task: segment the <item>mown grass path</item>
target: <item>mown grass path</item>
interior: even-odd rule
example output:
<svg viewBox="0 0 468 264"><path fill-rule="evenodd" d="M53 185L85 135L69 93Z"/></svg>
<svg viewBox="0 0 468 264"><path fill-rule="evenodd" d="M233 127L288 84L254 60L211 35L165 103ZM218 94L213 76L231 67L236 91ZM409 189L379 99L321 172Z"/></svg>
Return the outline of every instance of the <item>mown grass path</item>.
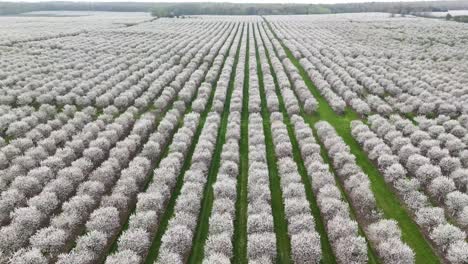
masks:
<svg viewBox="0 0 468 264"><path fill-rule="evenodd" d="M309 120L305 120L308 122L312 129L314 136L317 140L317 142L320 146L320 154L325 163L329 165L330 170L335 176L336 186L340 191L341 195L345 202L349 205L350 211L350 218L355 221L357 220L356 213L348 195L341 183L340 179L336 176L336 172L332 164L333 164L330 158L327 150L323 144L319 139L317 132L314 126L314 123ZM375 251L372 247L367 237L361 224L358 223L358 231L359 235L365 238L367 246L367 250L368 262L370 264L375 264L380 263L379 259Z"/></svg>
<svg viewBox="0 0 468 264"><path fill-rule="evenodd" d="M288 57L296 67L308 87L319 103L317 114L304 116L313 123L323 119L328 122L335 128L337 132L350 147L352 154L356 156L356 162L369 177L371 183L371 187L375 197L377 205L382 211L386 218L391 218L397 221L402 231L402 240L410 246L416 255L416 263L424 264L435 263L440 263L441 261L429 244L403 204L399 200L386 183L377 168L369 158L351 134L350 122L361 118L353 110L348 108L342 116L335 113L324 98L321 95L308 76L306 72L297 59L293 56L291 52L281 41L276 35L272 29L268 21L265 19L267 25L282 45Z"/></svg>
<svg viewBox="0 0 468 264"><path fill-rule="evenodd" d="M320 235L322 255L322 263L332 264L337 262L332 249L324 223L316 200L313 194L312 187L312 183L308 176L307 172L294 131L294 127L291 123L289 116L287 113L274 69L269 56L269 51L265 45L263 45L267 57L267 61L270 67L270 69L275 85L276 94L278 98L280 111L282 112L283 120L287 127L289 137L291 141L293 149L293 157L298 167L298 171L302 179L305 189L306 197L309 202L311 211L315 221L315 229ZM303 115L303 111L301 109L301 115ZM262 39L264 38L260 35Z"/></svg>
<svg viewBox="0 0 468 264"><path fill-rule="evenodd" d="M191 157L193 156L194 150L200 136L203 127L210 109L211 109L215 91L216 91L216 83L212 89L211 93L210 98L205 109L200 117L199 125L198 126L192 143L190 147L183 165L181 169L181 172L177 179L176 185L167 205L166 209L161 218L157 232L154 238L148 254L146 258L145 263L149 264L153 264L157 259L159 253L159 249L162 243L161 239L165 232L168 224L170 220L174 213L174 209L177 198L180 193L183 183L183 177L186 171L190 168L191 162ZM221 71L217 76L215 84L219 79ZM223 62L223 67L227 57L227 53ZM235 30L236 34L238 30L238 26ZM229 49L233 45L234 41L230 45Z"/></svg>
<svg viewBox="0 0 468 264"><path fill-rule="evenodd" d="M239 148L241 153L240 157L239 172L237 186L236 217L234 224L233 248L234 256L232 260L233 263L248 263L247 252L247 225L248 203L248 179L249 157L248 121L249 115L248 103L249 101L249 47L250 43L248 37L249 33L249 29L247 26L247 33L246 54L244 70L243 97L241 119L241 135Z"/></svg>
<svg viewBox="0 0 468 264"><path fill-rule="evenodd" d="M172 144L173 138L178 129L182 127L183 121L181 120L178 125L168 142L164 146L160 156L157 160L153 162L152 166L146 181L143 188L144 192L146 190L152 181L154 176L154 169L158 168L160 163L163 158L167 156L170 144ZM115 238L112 242L110 246L109 253L111 254L116 252L118 248L118 240L124 231L128 230L129 224L129 220L130 216L134 214L136 209L136 204L137 200L134 200L129 209L129 213L124 220L125 222L124 224ZM156 114L155 123L155 132L157 129L157 127L162 119L163 119L165 115L171 108L169 106L165 111L160 113ZM154 107L150 105L145 113L149 111L154 111ZM147 141L143 145L142 143L137 153L140 153L143 148ZM192 111L189 106L184 115ZM177 100L175 100L170 104L172 105ZM140 117L143 113L139 113ZM135 157L138 155L136 153Z"/></svg>
<svg viewBox="0 0 468 264"><path fill-rule="evenodd" d="M274 144L272 138L271 126L269 114L266 103L264 83L263 82L263 73L261 67L260 59L258 51L258 45L256 37L256 33L254 35L256 54L256 60L259 83L261 102L261 113L263 120L263 126L265 137L266 152L269 174L272 210L277 243L277 263L286 264L293 263L291 259L291 247L288 234L287 221L285 217L284 207L280 183L280 179L276 162L277 161L274 148ZM254 32L256 31L254 27Z"/></svg>
<svg viewBox="0 0 468 264"><path fill-rule="evenodd" d="M125 216L120 220L124 223L122 227L119 231L117 235L113 237L111 242L109 246L104 249L105 253L101 259L96 262L104 263L108 255L116 252L118 248L118 240L124 231L128 230L129 224L129 219L131 215L133 215L136 209L136 204L137 200L136 199L129 202L130 204L129 206L128 215ZM172 144L173 138L178 129L182 127L183 123L181 120L169 139L167 143L162 147L161 155L152 163L151 169L146 178L146 182L144 183L143 192L147 189L152 180L154 176L154 169L158 167L162 159L167 156L170 144ZM155 116L155 125L154 129L152 133L156 132L157 128L164 117L172 108L172 107L177 100L175 97L170 104L171 105L162 110L164 111L158 111L152 103L142 111L135 114L135 119L137 120L146 113L153 112ZM144 146L149 140L149 136L139 147L132 159L136 157L142 150ZM84 228L80 232L80 236L84 235L88 231ZM73 243L70 243L70 247L75 248L77 240L74 240ZM191 112L191 107L188 107L185 112L184 115ZM102 114L102 109L98 109L97 115ZM158 96L162 94L162 90L158 92ZM115 118L122 113L114 115L114 119ZM193 100L195 97L191 99Z"/></svg>
<svg viewBox="0 0 468 264"><path fill-rule="evenodd" d="M201 209L198 220L198 224L195 230L192 247L192 251L188 259L187 263L193 264L198 263L202 263L204 255L204 248L205 242L208 236L209 226L209 218L211 214L214 194L213 191L213 185L216 181L221 161L221 153L225 142L228 119L230 112L230 105L233 89L234 91L234 84L237 66L239 58L242 36L244 29L244 24L241 30L235 57L231 72L225 101L223 111L221 117L221 121L217 136L214 154L210 167L209 172L204 190L204 196L201 205Z"/></svg>
<svg viewBox="0 0 468 264"><path fill-rule="evenodd" d="M314 134L314 136L321 148L320 150L320 154L326 164L328 164L331 171L335 177L337 187L340 191L343 199L349 205L350 211L350 215L351 219L356 220L356 213L349 198L340 181L333 167L327 151L323 145L319 140L315 129L314 124L319 121L319 119L315 120L310 118L311 115L306 114L303 109L302 105L300 105L301 113L306 123L308 123L312 130ZM379 263L378 258L375 252L371 246L369 242L361 225L358 225L358 230L359 234L366 239L368 259L368 263L371 264ZM281 95L279 86L277 83L276 75L272 70L272 74L275 80L276 92L280 97ZM331 253L334 258L333 252L321 252L324 254L328 255ZM319 208L316 209L319 210L317 217L321 216ZM328 239L326 229L324 231L326 236L328 242ZM324 258L324 263L330 263L325 260ZM271 68L272 66L271 61L269 61ZM273 51L277 55L278 55L274 49ZM329 250L332 251L331 246ZM269 53L267 50L267 54Z"/></svg>

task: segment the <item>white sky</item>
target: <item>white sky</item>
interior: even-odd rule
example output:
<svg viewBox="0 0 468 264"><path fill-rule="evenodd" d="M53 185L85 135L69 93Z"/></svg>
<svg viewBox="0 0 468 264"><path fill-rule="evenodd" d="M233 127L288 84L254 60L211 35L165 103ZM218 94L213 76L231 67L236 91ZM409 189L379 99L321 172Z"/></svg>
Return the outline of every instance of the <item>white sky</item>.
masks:
<svg viewBox="0 0 468 264"><path fill-rule="evenodd" d="M294 3L317 4L324 4L345 3L368 2L396 2L419 1L426 1L424 0L399 0L401 1L395 0L161 0L101 0L81 0L83 2L221 2L244 3ZM43 0L0 0L0 2L4 1L23 2L40 2ZM80 0L58 0L61 1L74 1L76 2Z"/></svg>

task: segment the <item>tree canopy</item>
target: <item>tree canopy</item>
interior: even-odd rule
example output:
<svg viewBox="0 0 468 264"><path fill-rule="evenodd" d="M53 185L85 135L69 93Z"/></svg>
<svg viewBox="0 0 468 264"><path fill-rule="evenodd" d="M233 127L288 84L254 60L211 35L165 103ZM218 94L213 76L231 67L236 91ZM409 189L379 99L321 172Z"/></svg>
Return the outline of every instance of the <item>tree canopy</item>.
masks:
<svg viewBox="0 0 468 264"><path fill-rule="evenodd" d="M377 2L357 3L335 4L258 4L212 3L201 2L195 3L162 3L128 2L96 2L92 3L84 2L57 2L53 1L47 2L30 3L26 2L0 2L0 15L9 15L35 11L65 10L68 11L102 11L125 12L151 12L153 16L164 17L198 15L276 15L309 14L346 13L369 12L383 12L403 14L407 14L415 12L431 12L464 9L468 9L468 2L461 0L453 1L407 2Z"/></svg>

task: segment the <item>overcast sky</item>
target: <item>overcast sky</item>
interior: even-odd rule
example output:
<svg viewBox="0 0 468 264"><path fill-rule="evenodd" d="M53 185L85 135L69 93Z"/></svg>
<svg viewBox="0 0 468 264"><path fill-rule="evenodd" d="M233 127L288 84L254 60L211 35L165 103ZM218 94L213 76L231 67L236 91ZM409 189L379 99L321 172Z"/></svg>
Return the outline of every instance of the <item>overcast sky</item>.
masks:
<svg viewBox="0 0 468 264"><path fill-rule="evenodd" d="M347 3L364 2L406 2L409 0L404 0L400 1L396 0L228 0L224 1L220 0L167 0L163 1L159 0L96 0L58 0L61 1L70 1L93 2L221 2L244 3L297 3L320 4ZM4 1L25 2L40 2L44 0L0 0L0 2ZM423 0L410 0L413 1L425 1Z"/></svg>

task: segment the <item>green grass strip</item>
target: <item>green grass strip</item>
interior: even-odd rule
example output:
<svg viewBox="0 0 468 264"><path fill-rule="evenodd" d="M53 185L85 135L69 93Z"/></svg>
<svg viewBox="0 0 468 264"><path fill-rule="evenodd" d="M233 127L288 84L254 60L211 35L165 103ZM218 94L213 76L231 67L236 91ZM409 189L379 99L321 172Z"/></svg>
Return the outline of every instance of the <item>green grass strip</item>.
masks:
<svg viewBox="0 0 468 264"><path fill-rule="evenodd" d="M131 215L133 215L136 209L136 202L138 201L134 201L129 209L129 213L125 220L125 222L122 228L119 232L118 234L113 241L110 247L109 254L111 254L117 252L118 246L118 239L122 234L122 233L128 229L129 225L129 219ZM154 169L158 167L162 159L167 156L169 148L169 146L172 142L173 138L172 136L169 142L168 142L164 148L164 150L158 159L153 163L154 165L149 173L150 174L147 181L145 183L143 190L146 190L151 182L154 176ZM176 131L183 125L183 122L179 122L178 127ZM144 146L142 143L142 147Z"/></svg>
<svg viewBox="0 0 468 264"><path fill-rule="evenodd" d="M349 205L350 211L350 215L351 219L356 219L356 214L354 209L351 205L350 200L348 196L336 175L335 171L329 158L328 153L321 142L317 140L317 142L321 147L320 154L326 164L328 164L331 171L335 177L336 183L337 188L339 189L344 201ZM375 252L370 245L369 241L366 236L361 226L362 225L358 225L358 230L359 234L366 239L368 258L368 263L372 264L379 263L378 258ZM316 139L318 139L315 129L314 124L320 120L312 120L309 115L304 112L302 105L300 105L301 113L306 123L308 123L312 130ZM272 75L274 79L276 88L276 92L280 101L281 98L280 105L282 102L282 98L279 86L277 83L276 74L272 70ZM332 248L330 247L331 253L335 262L336 260ZM317 217L321 217L320 210L317 205L318 214ZM326 236L328 244L328 236L324 225L324 232ZM268 60L271 67L273 70L271 62L268 55ZM330 263L323 258L324 263ZM268 52L265 46L266 53L269 54ZM323 250L321 254L326 254ZM306 191L312 192L312 189ZM300 152L298 153L293 155L298 155ZM306 195L312 195L310 194L306 193ZM321 220L323 218L316 218ZM275 49L274 51L277 56ZM316 215L313 216L316 217Z"/></svg>
<svg viewBox="0 0 468 264"><path fill-rule="evenodd" d="M130 212L124 220L125 222L123 226L111 244L108 255L116 252L118 248L118 240L124 231L128 230L129 224L129 219L131 215L133 215L136 209L136 201L134 200L131 204L128 211ZM154 169L158 167L162 159L167 156L169 148L173 141L173 137L171 137L165 146L160 156L153 164L143 188L144 192L146 190L152 181L154 176ZM157 129L157 125L158 127L160 122L164 117L164 116L171 108L167 108L163 113L156 113L155 122L155 132ZM138 113L139 117L146 113L150 111L154 111L154 106L150 105L144 113ZM177 130L183 126L183 122L182 120L178 123L178 127L174 131L173 136ZM184 114L191 113L191 108L187 108ZM142 143L137 153L140 153L144 146ZM177 100L175 100L170 104L172 105ZM149 139L149 135L146 143Z"/></svg>
<svg viewBox="0 0 468 264"><path fill-rule="evenodd" d="M136 209L136 201L131 204L129 209L129 213L125 220L125 222L118 234L112 242L109 251L108 255L116 252L118 248L118 240L124 231L128 230L129 224L129 219L131 215L133 215ZM150 184L153 180L154 174L154 169L159 167L159 164L162 159L168 155L169 147L172 143L173 138L172 136L164 147L164 149L161 153L160 157L153 163L154 165L149 173L149 177L145 183L143 190L146 191ZM155 112L156 116L154 121L157 127L164 116L171 108L167 108L164 112ZM144 111L137 113L137 119L147 112L156 111L155 107L151 104ZM183 119L185 115L193 111L190 105L185 111L184 116L181 118ZM178 125L177 129L174 130L174 135L183 125L183 121L181 120ZM171 107L177 100L176 98L171 104ZM143 148L144 144L141 145L139 153ZM196 98L194 97L192 101ZM103 259L107 258L107 256Z"/></svg>
<svg viewBox="0 0 468 264"><path fill-rule="evenodd" d="M412 248L416 256L415 261L420 264L440 263L441 261L424 236L417 225L411 217L410 214L391 189L385 182L377 168L362 149L356 140L352 137L351 133L350 122L361 118L351 109L347 108L344 115L339 115L334 112L327 102L321 95L308 76L306 72L297 59L293 56L291 52L274 33L269 22L266 22L271 31L282 45L288 57L298 70L308 87L319 103L317 114L305 116L313 123L322 120L329 122L343 139L348 146L350 146L351 152L356 158L356 162L368 176L371 183L371 187L375 197L377 205L382 211L386 218L391 218L397 221L402 231L402 240Z"/></svg>
<svg viewBox="0 0 468 264"><path fill-rule="evenodd" d="M129 219L131 215L135 212L136 206L136 201L134 200L130 202L130 205L127 211L131 212L122 219L121 219L124 223L124 224L116 236L114 237L110 246L103 250L105 252L98 262L99 263L104 263L108 255L116 252L118 248L118 239L122 234L122 233L128 229L129 225ZM147 174L149 174L142 190L146 190L154 175L153 169L158 167L160 162L163 159L161 158L166 156L168 152L168 146L172 143L173 137L171 137L164 148L161 155L157 160L153 162L152 170ZM164 116L170 109L169 107L162 112L155 112L155 117L154 122L156 127L154 131L156 131L157 127ZM144 114L155 110L154 106L150 105L143 110L135 114L135 119L137 120ZM146 138L145 143L141 144L132 159L136 157L141 151L146 143L149 139L149 135L147 140ZM87 233L86 229L83 227L79 233L78 237L80 237ZM76 245L76 239L70 244L70 248L74 248ZM183 122L179 122L178 127L176 131L182 126ZM114 114L114 118L116 118L122 113ZM190 110L186 110L187 114ZM176 101L174 100L171 105ZM66 250L69 251L70 249Z"/></svg>
<svg viewBox="0 0 468 264"><path fill-rule="evenodd" d="M185 172L190 168L191 162L191 157L192 157L203 127L207 117L208 113L211 108L215 91L216 89L216 83L212 89L210 97L205 110L202 114L200 118L199 124L195 133L192 144L187 154L179 176L178 177L175 187L167 206L165 211L162 217L156 234L154 238L148 254L145 261L146 264L153 264L157 260L159 252L160 247L162 243L161 239L165 232L167 228L169 221L172 217L174 213L174 209L177 198L179 195L183 184L183 180ZM218 75L215 84L219 79L221 71ZM223 62L224 66L227 56L225 56ZM231 48L234 41L230 45ZM237 34L238 27L236 31Z"/></svg>
<svg viewBox="0 0 468 264"><path fill-rule="evenodd" d="M276 160L274 145L272 138L271 127L269 113L267 109L263 79L263 74L261 66L256 37L254 33L256 56L256 60L261 101L261 113L263 120L263 126L265 137L266 152L269 174L271 196L272 210L277 243L277 263L287 264L292 263L291 256L291 247L288 234L287 221L285 217L284 207L280 182Z"/></svg>
<svg viewBox="0 0 468 264"><path fill-rule="evenodd" d="M357 220L356 213L352 205L351 200L341 183L340 179L336 176L337 174L334 167L333 168L333 163L330 158L327 150L321 141L317 140L317 142L320 146L320 154L325 163L329 165L330 170L333 174L335 178L337 188L339 189L342 197L345 202L349 205L350 211L350 218L356 221ZM378 256L374 250L371 246L370 242L365 233L361 225L358 222L358 234L366 239L367 249L368 263L371 264L376 263L380 263ZM317 132L314 126L314 121L305 119L307 123L308 122L312 129L315 138L319 139Z"/></svg>
<svg viewBox="0 0 468 264"><path fill-rule="evenodd" d="M204 195L202 200L200 213L199 215L198 222L193 239L192 251L188 259L189 264L202 263L204 255L204 248L205 242L208 236L209 228L209 219L211 214L214 194L213 189L213 185L216 181L221 161L221 155L222 149L225 143L227 126L230 109L230 104L233 91L237 65L239 58L242 36L244 28L242 28L239 39L236 53L230 76L229 86L226 92L227 93L221 118L221 123L218 131L213 159L212 160L207 178L207 181L204 190Z"/></svg>
<svg viewBox="0 0 468 264"><path fill-rule="evenodd" d="M248 203L248 179L249 157L248 121L249 115L249 109L248 105L249 99L249 40L249 30L247 25L247 32L246 55L244 67L243 99L242 105L241 122L240 155L239 173L238 177L237 188L236 215L234 226L233 250L234 254L232 261L234 263L248 263L247 252L247 225Z"/></svg>
<svg viewBox="0 0 468 264"><path fill-rule="evenodd" d="M298 171L301 176L305 189L306 197L310 205L309 205L316 224L315 229L320 235L322 255L321 263L336 263L336 259L332 249L321 213L311 187L312 185L311 180L309 179L307 171L302 158L300 149L295 135L293 126L287 113L277 80L277 78L269 56L269 52L266 46L263 44L267 57L267 61L270 67L270 69L275 85L275 90L278 98L280 111L283 113L283 120L287 127L288 133L293 149L293 157L298 167ZM300 113L303 114L302 108ZM264 38L260 35L259 35L262 39Z"/></svg>

